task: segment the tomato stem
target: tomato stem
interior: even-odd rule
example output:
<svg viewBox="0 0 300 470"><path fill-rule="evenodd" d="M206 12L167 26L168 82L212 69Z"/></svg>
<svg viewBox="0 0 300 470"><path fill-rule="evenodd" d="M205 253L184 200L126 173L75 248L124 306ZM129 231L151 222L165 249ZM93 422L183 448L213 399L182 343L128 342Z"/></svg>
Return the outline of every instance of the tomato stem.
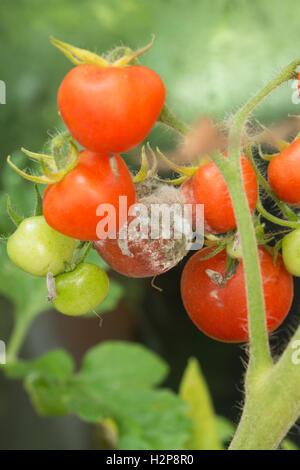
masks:
<svg viewBox="0 0 300 470"><path fill-rule="evenodd" d="M268 212L263 206L259 198L258 197L257 205L257 209L264 218L277 225L279 225L296 229L298 228L299 230L300 226L300 221L290 221L284 220L273 215Z"/></svg>
<svg viewBox="0 0 300 470"><path fill-rule="evenodd" d="M19 352L23 344L25 338L27 334L29 328L33 320L32 316L26 315L24 317L16 316L16 322L13 329L7 348L6 360L8 364L17 361Z"/></svg>
<svg viewBox="0 0 300 470"><path fill-rule="evenodd" d="M158 119L158 122L160 122L171 128L181 135L185 136L189 134L191 130L189 126L181 120L176 117L166 104L165 104Z"/></svg>

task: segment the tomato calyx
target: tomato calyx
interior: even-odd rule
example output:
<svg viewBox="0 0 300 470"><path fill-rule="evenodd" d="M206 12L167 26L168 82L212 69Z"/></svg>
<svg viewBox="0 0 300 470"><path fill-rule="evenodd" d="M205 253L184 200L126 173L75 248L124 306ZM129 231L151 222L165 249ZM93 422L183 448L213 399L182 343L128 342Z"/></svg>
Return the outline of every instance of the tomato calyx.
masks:
<svg viewBox="0 0 300 470"><path fill-rule="evenodd" d="M10 156L7 157L7 162L11 167L14 170L25 179L35 183L46 184L53 184L62 180L77 164L79 157L79 150L78 148L70 136L61 135L54 138L52 141L51 149L53 154L50 155L32 152L23 148L21 149L24 154L31 159L37 161L40 165L42 171L42 175L34 175L18 168L12 161ZM68 146L67 154L63 154L66 142Z"/></svg>
<svg viewBox="0 0 300 470"><path fill-rule="evenodd" d="M262 159L269 162L275 157L288 148L293 143L300 138L300 133L299 131L292 141L293 142L289 142L279 137L270 129L265 126L256 119L257 124L260 126L263 131L260 135L253 138L252 140L254 144L257 144L257 149L259 157ZM262 149L262 143L266 143L266 144L276 148L280 151L279 152L271 153L265 153ZM300 119L300 116L294 115L295 116L290 115L289 117L296 118Z"/></svg>
<svg viewBox="0 0 300 470"><path fill-rule="evenodd" d="M56 39L51 36L50 40L53 46L60 50L73 64L78 65L86 64L95 65L102 68L111 67L119 67L124 68L132 63L141 55L150 49L154 43L155 37L153 34L152 39L150 43L144 47L134 51L127 47L119 47L109 53L105 59L99 55L84 49L76 47Z"/></svg>
<svg viewBox="0 0 300 470"><path fill-rule="evenodd" d="M226 272L224 276L220 273L216 271L207 268L205 272L212 282L222 288L225 288L228 281L233 278L237 271L239 264L239 260L234 260L228 256L227 257L227 263Z"/></svg>

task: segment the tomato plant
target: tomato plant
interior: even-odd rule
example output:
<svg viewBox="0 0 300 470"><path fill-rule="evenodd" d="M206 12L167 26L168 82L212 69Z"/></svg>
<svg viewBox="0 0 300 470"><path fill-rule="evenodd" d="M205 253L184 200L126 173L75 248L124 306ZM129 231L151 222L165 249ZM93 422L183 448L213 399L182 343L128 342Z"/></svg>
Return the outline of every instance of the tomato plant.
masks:
<svg viewBox="0 0 300 470"><path fill-rule="evenodd" d="M268 167L268 180L275 193L284 201L288 203L297 205L300 204L300 139L297 139L279 154L273 157Z"/></svg>
<svg viewBox="0 0 300 470"><path fill-rule="evenodd" d="M84 64L76 67L70 71L61 83L58 94L58 104L61 115L66 125L76 140L87 149L99 152L125 152L141 143L152 128L162 109L165 98L165 87L160 77L152 70L143 66L113 67L101 68L96 65Z"/></svg>
<svg viewBox="0 0 300 470"><path fill-rule="evenodd" d="M59 233L50 227L42 216L34 216L26 219L22 221L15 232L8 238L7 245L7 253L11 260L20 268L30 274L41 277L46 276L50 271L54 276L65 270L65 263L70 262L72 258L76 242L75 240Z"/></svg>
<svg viewBox="0 0 300 470"><path fill-rule="evenodd" d="M54 307L60 312L66 315L78 316L92 311L107 297L109 286L109 281L105 272L99 267L94 264L88 263L80 263L73 271L64 273L57 276L55 280L56 292L56 298L53 302Z"/></svg>
<svg viewBox="0 0 300 470"><path fill-rule="evenodd" d="M108 277L100 267L86 261L89 250L93 247L113 269L130 277L145 277L159 274L178 264L197 238L196 233L187 234L181 223L179 240L175 235L176 223L186 221L184 216L175 214L169 235L152 237L148 230L162 226L163 215L154 222L148 211L154 205L169 209L175 205L182 209L183 201L191 204L193 225L197 226L197 204L204 205L205 218L203 240L206 247L192 255L184 267L181 280L181 295L187 313L198 328L210 337L226 342L249 342L249 361L245 378L245 401L241 420L230 445L231 449L276 449L300 413L299 375L295 367L300 362L296 348L300 343L300 326L276 363L271 354L268 335L281 325L289 310L293 299L293 274L299 275L299 248L300 218L296 210L284 203L299 204L299 190L297 166L299 138L290 145L266 129L260 134L249 132L245 124L257 105L278 86L295 77L300 60L293 61L240 109L226 125L217 122L213 134L217 144L210 146L206 157L200 152L194 130L177 118L164 103L165 89L161 79L151 70L137 64L137 57L149 47L135 52L122 47L112 51L104 58L53 39L53 43L77 65L63 81L57 97L61 114L71 133L62 133L51 140L51 155L39 154L23 149L26 155L39 162L42 176L19 170L8 156L8 163L22 176L33 182L47 184L42 205L44 217L36 217L20 222L11 205L7 206L8 215L19 227L11 237L1 236L12 259L24 269L39 276L47 274L48 299L61 314L77 316L92 311L106 298L109 285ZM132 436L142 449L158 446L192 449L224 448L216 428L218 424L197 362L190 361L180 385L180 398L169 392L149 389L165 378L166 365L144 351L122 347L94 348L85 355L80 372L75 375L71 358L62 351L55 351L37 360L19 361L18 354L28 326L36 314L35 305L20 312L23 303L18 297L16 323L8 347L8 375L25 379L26 388L37 410L44 415L63 415L75 413L84 420L103 426L123 448L131 448ZM114 153L135 147L146 136L157 119L179 133L184 141L178 145L190 150L189 161L202 156L198 164L181 166L171 161L158 149L151 151L154 166L150 169L144 147L140 172L132 178L122 158ZM279 156L269 156L268 183L257 165L255 147L261 157L265 158L260 147L267 135L266 143L279 147ZM162 182L157 173L157 155L161 156L180 177ZM136 238L136 220L128 209L137 207L136 198L147 210L138 223L146 225L145 237ZM100 241L97 227L105 221L104 210L113 209L114 224ZM284 217L267 212L259 196L258 191L271 197ZM88 148L79 153L72 136ZM265 221L284 227L274 233ZM120 202L120 196L126 197L125 209ZM152 413L150 417L143 414L145 407ZM124 239L124 221L129 228ZM128 361L123 369L123 355ZM188 143L192 133L194 144Z"/></svg>
<svg viewBox="0 0 300 470"><path fill-rule="evenodd" d="M97 240L97 224L106 215L99 216L96 211L101 204L110 204L116 213L116 229L118 231L119 215L123 221L127 219L127 209L119 210L119 196L126 196L128 209L135 201L135 188L129 170L120 156L113 156L113 163L109 154L100 154L86 150L81 153L77 166L57 183L47 186L43 198L43 212L47 223L57 231L66 235L81 240Z"/></svg>

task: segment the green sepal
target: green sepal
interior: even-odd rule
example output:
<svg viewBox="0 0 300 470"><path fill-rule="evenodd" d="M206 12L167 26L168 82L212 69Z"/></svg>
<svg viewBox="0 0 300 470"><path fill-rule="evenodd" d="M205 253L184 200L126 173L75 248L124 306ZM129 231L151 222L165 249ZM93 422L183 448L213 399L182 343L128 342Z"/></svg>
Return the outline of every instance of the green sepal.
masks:
<svg viewBox="0 0 300 470"><path fill-rule="evenodd" d="M42 216L43 214L43 209L42 198L38 185L35 183L34 187L35 191L35 204L34 215L37 216Z"/></svg>
<svg viewBox="0 0 300 470"><path fill-rule="evenodd" d="M17 227L18 225L19 227L20 223L25 219L17 213L13 207L11 201L10 197L7 193L6 195L7 201L7 207L6 205L7 211L7 213L12 221Z"/></svg>

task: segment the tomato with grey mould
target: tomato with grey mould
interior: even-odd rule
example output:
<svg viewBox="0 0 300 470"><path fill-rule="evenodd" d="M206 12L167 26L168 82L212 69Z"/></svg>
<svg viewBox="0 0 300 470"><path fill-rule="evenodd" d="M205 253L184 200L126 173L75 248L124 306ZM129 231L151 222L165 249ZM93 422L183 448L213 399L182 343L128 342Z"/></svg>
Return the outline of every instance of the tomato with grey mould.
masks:
<svg viewBox="0 0 300 470"><path fill-rule="evenodd" d="M123 227L122 238L119 233L117 238L109 238L96 242L94 246L100 255L109 266L114 270L128 277L140 278L156 276L167 271L179 263L181 259L185 256L189 249L192 237L191 227L185 217L182 201L179 190L167 185L160 185L147 194L147 188L143 187L142 191L147 195L139 199L143 209L147 212L139 212L139 203L136 204L137 215L129 217L127 226ZM157 225L158 231L156 239L153 236L152 229L156 227L155 223L149 228L149 220L154 221L150 212L159 201L163 201L165 208L170 207L177 208L179 211L174 213L174 218L170 219L162 217ZM187 231L175 234L177 230L184 227L184 223ZM169 228L169 238L164 238L164 232L166 235ZM148 231L143 235L143 227ZM137 231L137 226L142 232Z"/></svg>

